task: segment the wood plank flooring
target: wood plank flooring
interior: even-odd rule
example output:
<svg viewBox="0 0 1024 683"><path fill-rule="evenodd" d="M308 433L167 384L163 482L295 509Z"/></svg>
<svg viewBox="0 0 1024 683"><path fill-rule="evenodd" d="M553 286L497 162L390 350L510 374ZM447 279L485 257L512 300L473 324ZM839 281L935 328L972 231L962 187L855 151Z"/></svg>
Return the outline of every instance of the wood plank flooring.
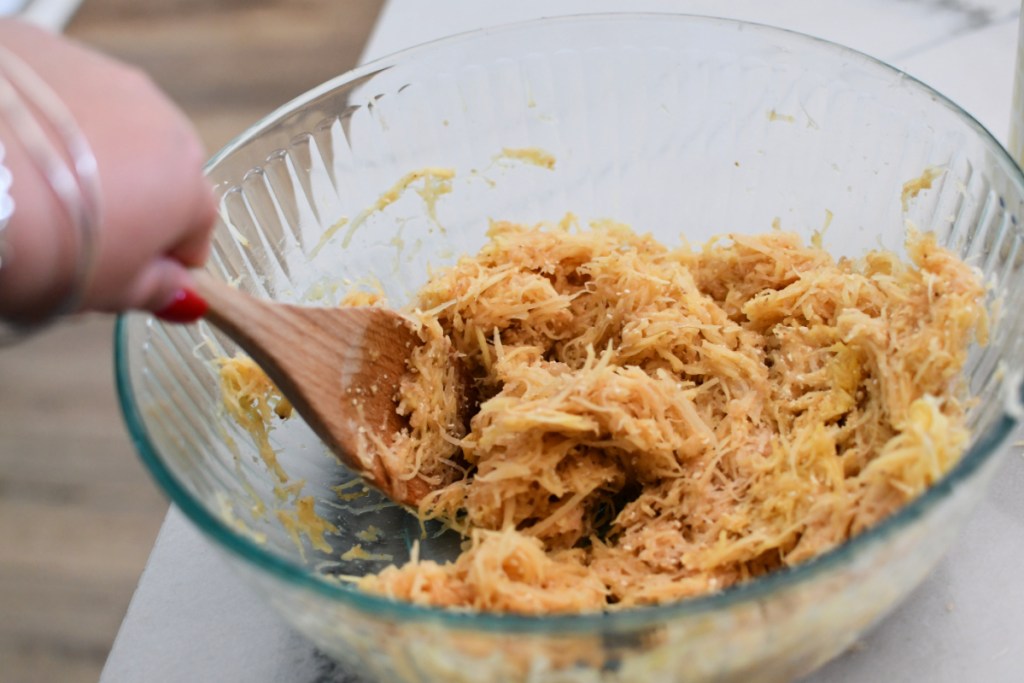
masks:
<svg viewBox="0 0 1024 683"><path fill-rule="evenodd" d="M96 681L168 505L137 458L125 433L115 395L112 370L112 318L87 316L65 323L21 345L0 349L0 682ZM190 115L211 153L274 107L354 65L384 0L87 0L68 28L67 34L144 68Z"/></svg>

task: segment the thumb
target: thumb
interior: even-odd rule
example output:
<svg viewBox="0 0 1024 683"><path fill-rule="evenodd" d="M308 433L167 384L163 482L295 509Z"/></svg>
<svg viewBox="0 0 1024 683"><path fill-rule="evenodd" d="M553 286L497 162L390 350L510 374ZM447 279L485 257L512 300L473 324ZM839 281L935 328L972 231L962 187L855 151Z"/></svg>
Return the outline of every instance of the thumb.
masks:
<svg viewBox="0 0 1024 683"><path fill-rule="evenodd" d="M173 257L167 256L154 260L138 273L125 292L124 304L126 308L150 311L171 322L193 322L204 314L206 309L205 302L194 293L194 278L188 269Z"/></svg>

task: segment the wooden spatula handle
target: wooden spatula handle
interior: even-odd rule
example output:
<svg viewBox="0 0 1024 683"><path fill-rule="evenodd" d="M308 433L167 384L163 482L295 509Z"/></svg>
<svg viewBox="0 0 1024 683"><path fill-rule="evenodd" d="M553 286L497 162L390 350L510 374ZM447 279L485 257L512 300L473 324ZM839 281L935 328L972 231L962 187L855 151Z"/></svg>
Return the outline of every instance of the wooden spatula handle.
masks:
<svg viewBox="0 0 1024 683"><path fill-rule="evenodd" d="M205 299L209 307L204 317L226 333L248 351L254 335L267 324L268 311L266 306L262 301L243 292L222 281L218 280L204 270L194 273L196 292Z"/></svg>

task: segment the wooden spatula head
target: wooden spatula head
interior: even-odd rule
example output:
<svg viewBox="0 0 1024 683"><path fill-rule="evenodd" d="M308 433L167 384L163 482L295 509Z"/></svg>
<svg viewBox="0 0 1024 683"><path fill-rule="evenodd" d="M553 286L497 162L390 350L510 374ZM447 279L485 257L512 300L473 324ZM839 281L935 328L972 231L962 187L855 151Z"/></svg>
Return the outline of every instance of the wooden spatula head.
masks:
<svg viewBox="0 0 1024 683"><path fill-rule="evenodd" d="M377 307L349 307L333 308L307 307L263 301L236 290L203 273L197 278L199 294L210 304L206 318L236 341L266 373L314 431L345 465L362 473L368 481L398 503L415 506L431 488L422 478L403 479L390 469L374 448L366 448L368 429L388 444L407 424L396 411L399 383L408 368L408 357L421 342L411 322L394 311Z"/></svg>

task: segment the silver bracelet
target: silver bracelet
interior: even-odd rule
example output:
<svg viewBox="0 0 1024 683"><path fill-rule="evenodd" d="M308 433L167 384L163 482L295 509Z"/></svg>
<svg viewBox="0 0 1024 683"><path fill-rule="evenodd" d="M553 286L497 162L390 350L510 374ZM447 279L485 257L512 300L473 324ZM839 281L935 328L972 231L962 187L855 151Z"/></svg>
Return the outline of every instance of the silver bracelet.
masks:
<svg viewBox="0 0 1024 683"><path fill-rule="evenodd" d="M3 163L5 154L5 150L1 140L0 143L0 269L4 267L4 262L7 257L7 249L4 237L4 231L13 213L14 203L10 190L12 180L10 171Z"/></svg>
<svg viewBox="0 0 1024 683"><path fill-rule="evenodd" d="M0 344L17 339L44 326L58 317L78 309L91 279L95 262L96 238L100 217L100 189L96 160L88 143L69 110L57 94L22 60L0 45L0 114L48 184L74 227L75 270L68 290L54 309L28 322L0 321ZM17 254L0 254L0 266L17 258ZM60 150L51 139L51 135L64 147Z"/></svg>

